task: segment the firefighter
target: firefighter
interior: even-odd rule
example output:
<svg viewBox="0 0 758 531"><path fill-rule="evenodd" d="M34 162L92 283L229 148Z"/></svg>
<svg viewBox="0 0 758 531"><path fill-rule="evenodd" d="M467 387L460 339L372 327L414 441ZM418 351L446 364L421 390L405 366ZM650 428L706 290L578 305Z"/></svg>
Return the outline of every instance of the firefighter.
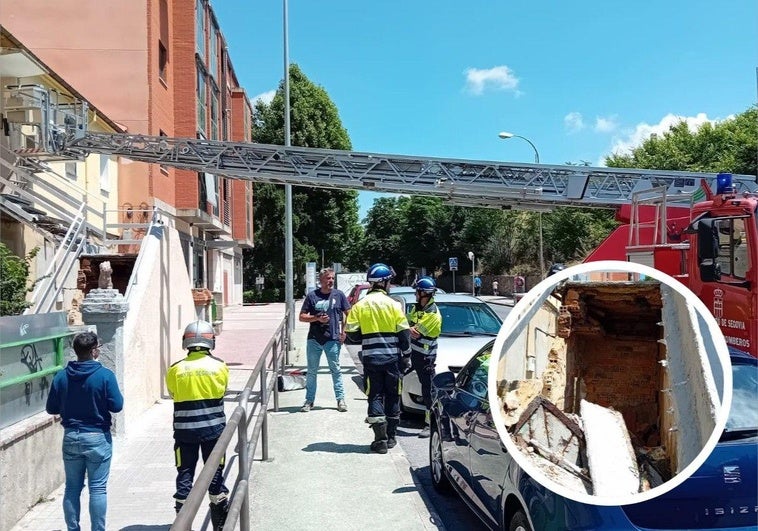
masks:
<svg viewBox="0 0 758 531"><path fill-rule="evenodd" d="M361 344L362 360L364 368L364 385L368 398L368 412L366 421L374 432L374 440L370 446L371 451L383 454L396 445L396 432L400 418L401 368L410 364L410 334L408 322L400 307L386 294L394 274L393 270L385 264L378 263L371 266L367 273L367 280L371 285L368 294L354 305L348 315L345 328L348 343Z"/></svg>
<svg viewBox="0 0 758 531"><path fill-rule="evenodd" d="M425 275L416 282L416 303L408 316L411 339L411 364L417 375L420 383L424 404L426 408L425 419L425 425L418 436L422 438L430 437L429 419L431 404L431 380L434 375L437 350L437 339L441 333L442 319L439 309L434 301L434 295L436 291L436 284L433 278Z"/></svg>
<svg viewBox="0 0 758 531"><path fill-rule="evenodd" d="M229 371L224 361L211 355L211 351L215 346L215 335L212 325L206 321L198 320L189 324L184 330L182 347L187 350L187 356L170 367L166 376L166 384L169 392L174 401L174 416L173 420L175 461L177 470L175 501L177 515L192 488L199 451L205 463L226 425L223 399L228 385ZM214 530L221 530L226 518L228 507L228 488L224 485L223 472L225 460L223 457L208 488L211 520Z"/></svg>

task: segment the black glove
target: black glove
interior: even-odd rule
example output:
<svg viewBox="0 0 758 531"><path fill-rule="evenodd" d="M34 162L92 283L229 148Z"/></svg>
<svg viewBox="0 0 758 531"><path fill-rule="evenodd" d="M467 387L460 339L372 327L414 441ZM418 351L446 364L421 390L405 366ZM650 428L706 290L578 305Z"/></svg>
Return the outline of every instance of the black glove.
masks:
<svg viewBox="0 0 758 531"><path fill-rule="evenodd" d="M401 356L400 361L400 368L402 373L405 374L409 373L411 371L412 365L410 356Z"/></svg>

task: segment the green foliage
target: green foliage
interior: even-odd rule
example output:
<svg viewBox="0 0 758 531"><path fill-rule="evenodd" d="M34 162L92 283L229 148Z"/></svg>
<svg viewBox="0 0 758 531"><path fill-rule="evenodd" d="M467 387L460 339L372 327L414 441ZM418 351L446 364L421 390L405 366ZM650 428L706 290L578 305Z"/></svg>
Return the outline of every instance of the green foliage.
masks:
<svg viewBox="0 0 758 531"><path fill-rule="evenodd" d="M29 283L31 262L40 249L36 247L22 259L11 252L5 244L0 243L0 316L21 315L30 304L26 300L26 294L32 291L36 283Z"/></svg>
<svg viewBox="0 0 758 531"><path fill-rule="evenodd" d="M613 167L622 167L709 172L728 172L752 175L758 174L758 109L754 106L735 117L715 124L706 123L694 132L690 130L685 122L680 122L661 135L652 135L630 154L615 154L606 158L606 165Z"/></svg>
<svg viewBox="0 0 758 531"><path fill-rule="evenodd" d="M256 298L256 291L254 290L245 290L247 291L243 291L243 304L251 304L255 302Z"/></svg>
<svg viewBox="0 0 758 531"><path fill-rule="evenodd" d="M359 251L363 236L358 217L357 192L352 190L331 190L320 188L292 187L293 265L296 295L304 291L303 275L306 262L312 261L321 264L322 251L325 263L340 262L347 267L357 267L362 256ZM274 293L284 294L285 270L284 228L285 214L285 186L270 184L256 184L254 191L255 249L243 254L246 288L251 289L256 275L262 274L269 289L263 290L272 298ZM291 145L296 146L351 150L350 138L341 122L337 109L323 88L312 83L294 63L290 68ZM284 89L282 81L270 105L259 101L255 105L252 135L256 142L284 145Z"/></svg>

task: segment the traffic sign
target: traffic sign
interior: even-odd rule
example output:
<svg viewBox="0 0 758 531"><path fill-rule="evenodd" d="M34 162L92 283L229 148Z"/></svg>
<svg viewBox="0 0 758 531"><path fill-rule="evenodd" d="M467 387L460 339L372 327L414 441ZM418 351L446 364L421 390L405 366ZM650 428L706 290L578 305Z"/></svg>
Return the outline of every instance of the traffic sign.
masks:
<svg viewBox="0 0 758 531"><path fill-rule="evenodd" d="M456 271L458 268L458 258L456 257L451 257L448 259L449 263L449 269L452 271Z"/></svg>

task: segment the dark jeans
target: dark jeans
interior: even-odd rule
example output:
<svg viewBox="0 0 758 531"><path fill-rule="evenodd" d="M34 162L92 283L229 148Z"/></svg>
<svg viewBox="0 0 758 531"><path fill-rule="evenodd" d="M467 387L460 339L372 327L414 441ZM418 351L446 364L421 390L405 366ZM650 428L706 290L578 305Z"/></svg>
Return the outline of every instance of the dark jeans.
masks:
<svg viewBox="0 0 758 531"><path fill-rule="evenodd" d="M186 499L191 489L193 484L199 451L202 453L203 463L207 460L213 449L218 439L212 440L196 443L190 443L175 441L174 447L175 461L177 470L176 485L176 491L174 498L182 502ZM212 496L218 495L222 493L226 494L229 492L223 481L223 470L225 463L225 457L221 461L207 492Z"/></svg>
<svg viewBox="0 0 758 531"><path fill-rule="evenodd" d="M431 381L434 374L435 358L424 355L416 352L412 352L411 357L411 366L415 371L421 386L423 401L428 411L431 407Z"/></svg>
<svg viewBox="0 0 758 531"><path fill-rule="evenodd" d="M368 417L399 417L400 411L399 401L401 390L401 375L397 362L380 366L364 365L364 373L366 392L368 396Z"/></svg>

